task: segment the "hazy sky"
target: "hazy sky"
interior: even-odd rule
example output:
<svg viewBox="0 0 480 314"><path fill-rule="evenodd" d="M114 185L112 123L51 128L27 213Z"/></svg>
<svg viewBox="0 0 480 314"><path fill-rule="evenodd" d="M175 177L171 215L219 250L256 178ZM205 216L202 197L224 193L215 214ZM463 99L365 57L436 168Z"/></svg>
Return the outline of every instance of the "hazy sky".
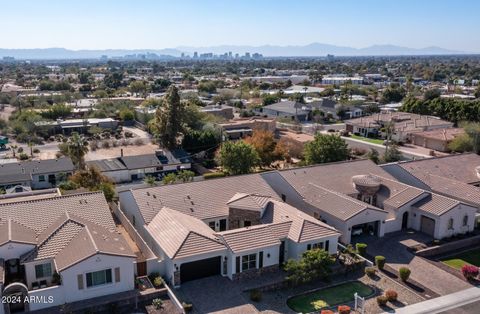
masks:
<svg viewBox="0 0 480 314"><path fill-rule="evenodd" d="M287 0L168 0L129 0L0 0L0 48L35 48L62 47L74 49L139 48L162 48L182 46L243 45L301 45L317 42L360 48L375 44L391 44L418 48L432 46L471 52L480 52L480 0Z"/></svg>

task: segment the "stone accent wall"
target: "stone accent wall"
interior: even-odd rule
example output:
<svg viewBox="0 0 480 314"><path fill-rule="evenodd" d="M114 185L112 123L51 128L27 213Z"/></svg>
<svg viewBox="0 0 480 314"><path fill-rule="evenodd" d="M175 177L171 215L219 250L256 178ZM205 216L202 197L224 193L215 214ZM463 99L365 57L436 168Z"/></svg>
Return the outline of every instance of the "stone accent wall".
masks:
<svg viewBox="0 0 480 314"><path fill-rule="evenodd" d="M280 265L277 264L273 265L257 269L252 269L239 273L237 273L233 274L232 279L235 281L254 278L261 276L261 274L266 273L271 273L276 272L279 270L279 266Z"/></svg>
<svg viewBox="0 0 480 314"><path fill-rule="evenodd" d="M246 221L244 220L250 221L252 226L257 225L261 223L260 218L260 212L256 211L252 211L230 207L229 210L229 229L235 229L240 228L240 221Z"/></svg>

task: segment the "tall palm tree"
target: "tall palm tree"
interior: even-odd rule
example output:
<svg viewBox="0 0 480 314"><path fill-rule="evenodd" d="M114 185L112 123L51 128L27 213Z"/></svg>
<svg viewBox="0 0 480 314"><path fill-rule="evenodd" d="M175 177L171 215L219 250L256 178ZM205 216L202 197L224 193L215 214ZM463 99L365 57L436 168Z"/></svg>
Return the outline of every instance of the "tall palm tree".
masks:
<svg viewBox="0 0 480 314"><path fill-rule="evenodd" d="M89 152L88 142L81 136L77 132L73 132L71 136L65 144L61 149L62 153L71 158L75 166L79 169L85 169L85 161L84 156Z"/></svg>

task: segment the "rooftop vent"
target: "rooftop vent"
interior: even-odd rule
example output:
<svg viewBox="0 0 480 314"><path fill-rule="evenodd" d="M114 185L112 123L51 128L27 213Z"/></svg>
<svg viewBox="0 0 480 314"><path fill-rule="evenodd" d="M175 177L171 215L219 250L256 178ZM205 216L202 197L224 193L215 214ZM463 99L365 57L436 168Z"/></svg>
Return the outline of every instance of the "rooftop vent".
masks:
<svg viewBox="0 0 480 314"><path fill-rule="evenodd" d="M480 166L477 166L475 169L477 177L480 178Z"/></svg>

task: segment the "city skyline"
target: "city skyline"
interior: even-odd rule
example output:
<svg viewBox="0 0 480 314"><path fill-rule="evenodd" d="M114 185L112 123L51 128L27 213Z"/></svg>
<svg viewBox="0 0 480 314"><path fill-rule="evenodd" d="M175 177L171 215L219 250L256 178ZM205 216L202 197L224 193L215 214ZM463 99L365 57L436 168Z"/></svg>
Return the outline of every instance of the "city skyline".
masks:
<svg viewBox="0 0 480 314"><path fill-rule="evenodd" d="M268 0L259 2L247 1L225 3L213 0L199 2L188 0L181 5L169 2L144 0L133 3L128 1L104 1L100 3L89 0L80 2L44 1L22 0L2 3L2 10L7 13L0 22L3 30L1 48L43 48L60 47L74 50L111 49L160 49L183 47L203 47L227 45L244 46L260 46L265 45L294 46L320 43L359 49L375 45L393 45L418 49L432 46L469 53L480 53L480 41L475 40L475 31L480 25L474 14L480 9L480 3L471 0L457 1L404 1L396 3L373 0L358 2L349 0L335 3L304 0L293 2Z"/></svg>

